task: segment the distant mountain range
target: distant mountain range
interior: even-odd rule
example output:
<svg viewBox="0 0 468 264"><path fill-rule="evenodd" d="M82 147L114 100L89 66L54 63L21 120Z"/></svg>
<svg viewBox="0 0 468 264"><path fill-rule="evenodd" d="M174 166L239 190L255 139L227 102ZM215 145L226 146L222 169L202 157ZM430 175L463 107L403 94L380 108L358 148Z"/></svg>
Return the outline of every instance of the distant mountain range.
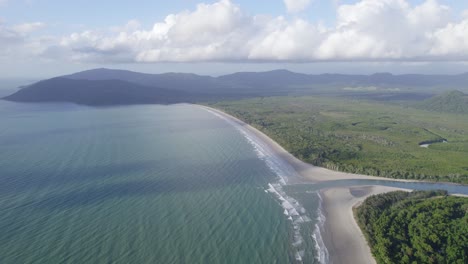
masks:
<svg viewBox="0 0 468 264"><path fill-rule="evenodd" d="M371 75L357 75L329 74L313 75L296 73L285 70L279 70L264 72L242 72L216 77L179 73L151 74L141 73L123 70L101 69L94 69L41 81L22 88L15 93L4 98L11 101L32 102L60 101L91 105L139 104L150 103L168 104L186 102L197 102L246 98L264 96L287 95L335 94L378 93L432 93L442 90L468 88L468 73L457 75L422 75L418 74L394 75L387 73L379 73Z"/></svg>

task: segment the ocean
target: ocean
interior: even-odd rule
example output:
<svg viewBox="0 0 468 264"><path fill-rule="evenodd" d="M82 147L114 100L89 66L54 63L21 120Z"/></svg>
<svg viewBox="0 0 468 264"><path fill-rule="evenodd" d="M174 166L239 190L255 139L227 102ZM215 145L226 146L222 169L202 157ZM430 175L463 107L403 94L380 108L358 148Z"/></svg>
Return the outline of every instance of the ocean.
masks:
<svg viewBox="0 0 468 264"><path fill-rule="evenodd" d="M321 239L320 227L325 220L320 209L320 197L316 191L323 187L369 184L377 181L340 181L317 184L297 184L297 176L292 168L279 158L274 156L266 145L240 125L200 107L186 104L166 106L150 105L95 108L70 104L23 104L0 101L0 263L241 263L327 263L328 253ZM423 189L448 189L452 192L468 193L467 187L447 184L376 182L382 185Z"/></svg>

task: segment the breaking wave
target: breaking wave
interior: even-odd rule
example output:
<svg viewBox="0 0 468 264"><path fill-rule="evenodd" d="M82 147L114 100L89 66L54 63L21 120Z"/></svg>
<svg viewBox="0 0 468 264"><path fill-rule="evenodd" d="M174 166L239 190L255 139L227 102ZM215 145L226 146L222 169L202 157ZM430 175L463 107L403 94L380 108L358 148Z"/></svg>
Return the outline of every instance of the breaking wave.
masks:
<svg viewBox="0 0 468 264"><path fill-rule="evenodd" d="M299 177L294 169L280 157L265 143L253 133L237 122L220 114L215 111L205 108L208 111L229 123L239 131L253 148L258 158L264 161L272 172L276 174L279 182L269 183L266 191L274 195L284 209L284 213L288 220L290 220L294 231L292 245L295 250L295 260L302 263L305 252L304 238L301 232L301 224L312 221L307 215L305 208L295 199L287 195L282 187L288 184L292 179ZM312 237L315 243L316 258L321 264L328 263L328 251L323 241L322 234L325 218L322 209L322 200L318 192L319 204L317 215L317 220Z"/></svg>

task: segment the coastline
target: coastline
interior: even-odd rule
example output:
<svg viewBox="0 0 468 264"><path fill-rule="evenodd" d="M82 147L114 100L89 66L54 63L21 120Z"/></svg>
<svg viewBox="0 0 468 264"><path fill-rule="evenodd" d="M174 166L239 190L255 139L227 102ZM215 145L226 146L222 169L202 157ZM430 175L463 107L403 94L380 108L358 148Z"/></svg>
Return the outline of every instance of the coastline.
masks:
<svg viewBox="0 0 468 264"><path fill-rule="evenodd" d="M333 251L329 258L330 263L370 263L375 264L376 262L364 236L354 217L353 208L360 205L368 196L399 190L406 191L411 191L411 190L399 188L373 185L373 186L339 187L335 188L323 189L320 191L324 202L323 206L326 219L324 227L324 234L323 236L325 244Z"/></svg>
<svg viewBox="0 0 468 264"><path fill-rule="evenodd" d="M315 183L327 181L340 180L374 180L387 181L410 182L423 182L421 181L413 180L397 179L357 174L335 171L321 167L316 166L303 162L292 155L276 142L257 129L233 116L230 115L217 109L202 105L196 105L210 111L214 112L244 127L269 146L274 152L278 156L292 166L301 177L309 182Z"/></svg>
<svg viewBox="0 0 468 264"><path fill-rule="evenodd" d="M329 253L329 259L330 263L376 263L365 238L354 217L352 209L370 195L383 193L398 190L410 190L398 188L375 185L356 187L337 187L319 190L319 192L322 197L323 212L326 220L323 225L324 234L322 234L323 241ZM375 180L408 182L417 182L417 181L394 179L335 171L309 164L298 159L288 152L276 142L257 129L234 117L217 109L201 105L197 105L207 110L216 113L233 122L242 126L261 140L271 148L274 154L290 165L298 174L301 177L308 182L315 183L338 180Z"/></svg>

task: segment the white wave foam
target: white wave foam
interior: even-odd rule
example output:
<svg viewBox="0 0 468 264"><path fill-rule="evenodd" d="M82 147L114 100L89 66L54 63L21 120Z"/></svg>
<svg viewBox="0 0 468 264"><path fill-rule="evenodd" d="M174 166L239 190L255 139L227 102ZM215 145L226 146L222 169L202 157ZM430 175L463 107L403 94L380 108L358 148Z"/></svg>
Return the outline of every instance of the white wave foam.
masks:
<svg viewBox="0 0 468 264"><path fill-rule="evenodd" d="M320 263L328 263L329 261L329 253L324 243L322 235L326 218L325 217L323 213L322 202L322 198L319 192L317 192L317 195L319 199L319 203L317 221L313 235L312 235L316 243L315 244L317 255L317 259L318 259Z"/></svg>
<svg viewBox="0 0 468 264"><path fill-rule="evenodd" d="M304 251L303 250L301 251L296 252L295 256L296 260L302 262L302 258L304 254Z"/></svg>
<svg viewBox="0 0 468 264"><path fill-rule="evenodd" d="M297 261L302 262L305 252L301 247L304 240L301 234L300 224L311 221L311 220L306 214L306 210L298 201L291 197L287 196L282 187L288 184L288 178L298 177L297 173L293 168L274 152L271 148L255 135L242 126L230 119L214 111L204 108L208 111L227 122L239 131L253 148L258 158L264 161L271 171L275 173L278 177L278 183L269 183L267 191L273 194L279 201L284 210L284 214L291 220L294 232L292 246L297 249L295 256ZM314 233L312 236L315 241L319 263L328 263L328 251L324 245L320 230L323 226L324 217L321 211L321 206L320 204L318 224L316 224Z"/></svg>

